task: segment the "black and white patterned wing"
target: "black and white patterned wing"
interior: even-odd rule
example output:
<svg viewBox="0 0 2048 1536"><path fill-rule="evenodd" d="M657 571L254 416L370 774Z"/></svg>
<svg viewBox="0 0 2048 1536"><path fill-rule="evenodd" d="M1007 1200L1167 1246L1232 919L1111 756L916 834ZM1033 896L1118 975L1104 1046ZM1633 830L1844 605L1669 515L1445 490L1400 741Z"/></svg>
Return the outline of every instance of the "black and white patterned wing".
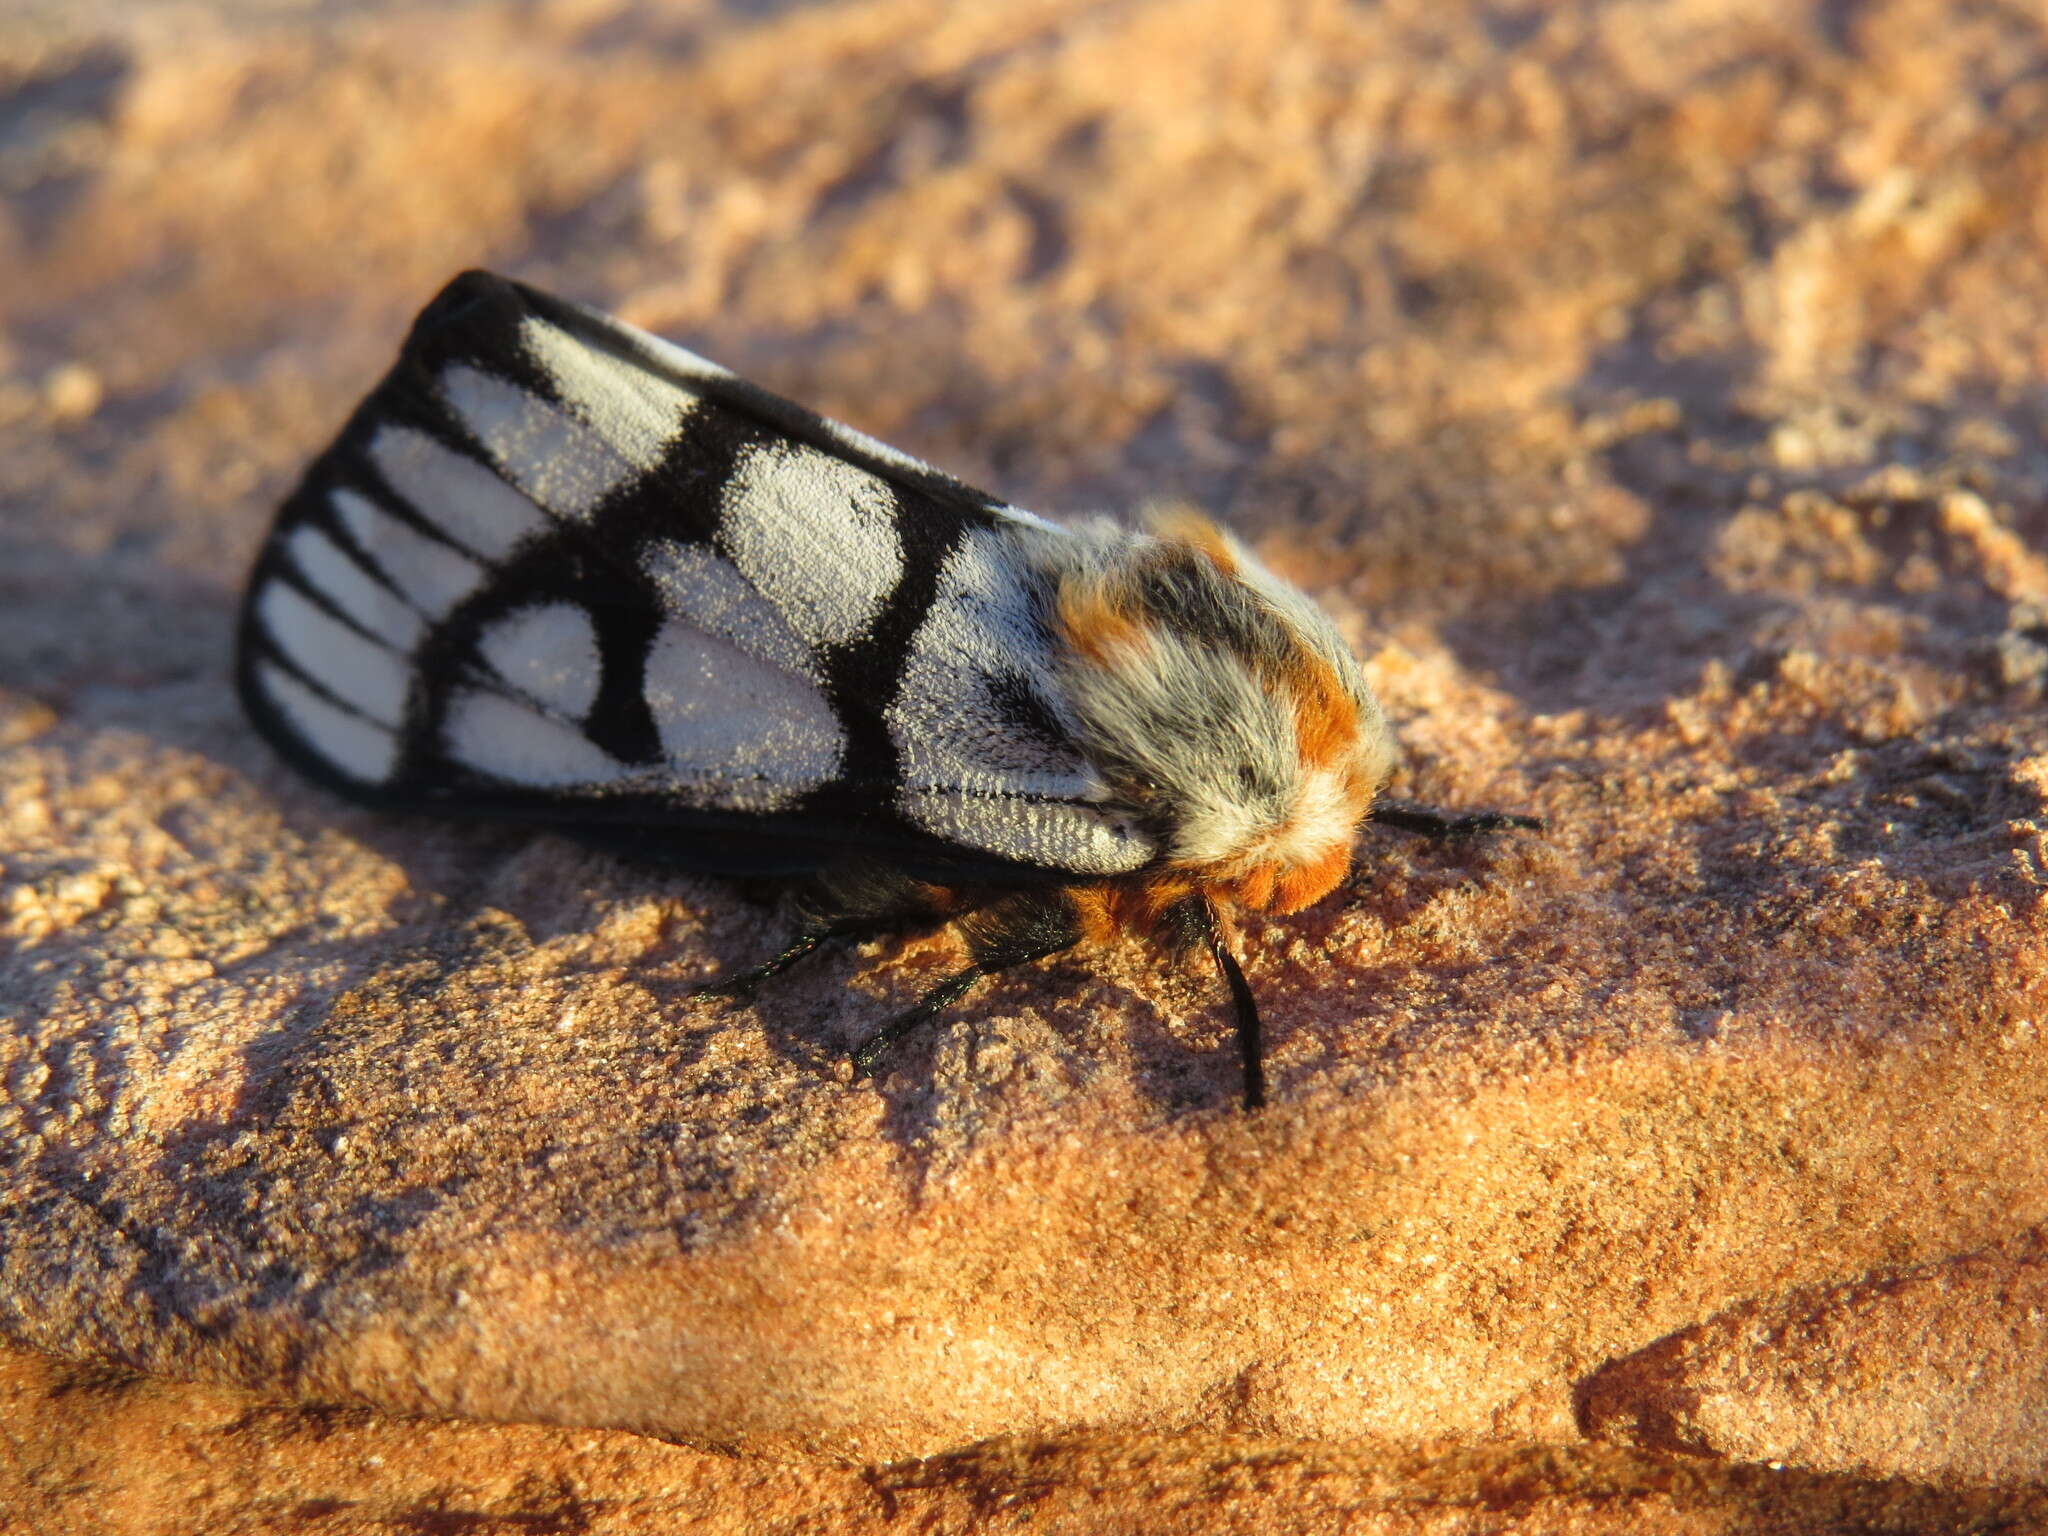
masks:
<svg viewBox="0 0 2048 1536"><path fill-rule="evenodd" d="M861 434L802 409L677 346L505 279L474 271L455 279L417 319L398 361L283 507L251 579L242 621L237 679L251 718L289 761L333 789L378 806L557 823L706 869L792 874L852 857L989 877L1124 872L1153 857L1152 841L1099 804L1097 782L1047 696L1044 631L1014 542L1047 526Z"/></svg>

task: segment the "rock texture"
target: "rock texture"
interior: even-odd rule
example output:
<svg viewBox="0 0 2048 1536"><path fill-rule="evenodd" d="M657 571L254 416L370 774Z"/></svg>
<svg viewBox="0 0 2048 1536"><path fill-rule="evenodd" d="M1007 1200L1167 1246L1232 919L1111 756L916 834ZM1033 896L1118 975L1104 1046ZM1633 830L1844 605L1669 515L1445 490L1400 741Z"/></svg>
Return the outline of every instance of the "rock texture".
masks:
<svg viewBox="0 0 2048 1536"><path fill-rule="evenodd" d="M29 1L0 37L0 1298L20 1517L218 1531L324 1519L335 1529L965 1529L1025 1506L1077 1529L1493 1529L1966 1529L2042 1519L2038 1238L2048 1201L2048 441L2044 441L2048 36L2020 11L1925 1L1545 5L859 0L793 7L675 1L217 9ZM692 985L773 945L788 914L726 884L639 871L550 837L371 816L297 781L240 721L224 677L237 583L275 502L385 363L409 315L454 268L482 262L593 300L1046 512L1180 495L1212 506L1327 602L1364 654L1409 750L1404 796L1541 811L1550 831L1441 850L1370 831L1353 884L1301 918L1252 925L1248 963L1269 1013L1273 1106L1243 1117L1219 989L1136 948L1073 956L993 985L873 1084L846 1077L844 1047L955 958L946 938L863 946L731 1010L691 1001Z"/></svg>
<svg viewBox="0 0 2048 1536"><path fill-rule="evenodd" d="M1343 1531L1368 1536L1506 1536L1535 1531L1597 1536L1687 1536L1729 1530L1783 1536L1822 1531L1924 1532L2035 1529L2048 1522L2048 1496L2036 1487L1947 1493L1913 1485L1659 1457L1603 1447L1317 1444L1214 1436L1082 1435L1041 1443L1001 1438L943 1456L860 1469L717 1456L615 1432L392 1419L359 1409L276 1405L221 1387L181 1385L10 1351L0 1355L0 1530L30 1532L316 1532L323 1536L668 1536L679 1531L775 1536L981 1536L989 1531L1194 1536Z"/></svg>
<svg viewBox="0 0 2048 1536"><path fill-rule="evenodd" d="M1739 1306L1600 1369L1581 1388L1581 1421L1601 1439L1744 1460L1927 1473L1988 1483L2048 1481L2043 1415L2048 1409L2048 1285L2038 1255L1972 1255L1907 1273Z"/></svg>

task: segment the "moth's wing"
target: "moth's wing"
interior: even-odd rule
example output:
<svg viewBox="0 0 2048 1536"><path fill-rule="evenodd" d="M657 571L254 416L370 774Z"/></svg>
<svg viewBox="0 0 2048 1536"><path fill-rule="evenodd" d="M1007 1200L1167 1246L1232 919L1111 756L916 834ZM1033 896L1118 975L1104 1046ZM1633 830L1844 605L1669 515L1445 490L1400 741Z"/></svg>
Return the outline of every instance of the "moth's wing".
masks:
<svg viewBox="0 0 2048 1536"><path fill-rule="evenodd" d="M240 632L238 683L251 717L287 760L329 787L372 805L547 822L708 870L789 874L863 856L964 879L1117 873L1148 862L1154 843L1099 803L1089 765L1057 719L1024 550L1055 531L905 455L755 387L696 355L593 312L483 272L454 280L417 319L397 362L283 507L250 581Z"/></svg>

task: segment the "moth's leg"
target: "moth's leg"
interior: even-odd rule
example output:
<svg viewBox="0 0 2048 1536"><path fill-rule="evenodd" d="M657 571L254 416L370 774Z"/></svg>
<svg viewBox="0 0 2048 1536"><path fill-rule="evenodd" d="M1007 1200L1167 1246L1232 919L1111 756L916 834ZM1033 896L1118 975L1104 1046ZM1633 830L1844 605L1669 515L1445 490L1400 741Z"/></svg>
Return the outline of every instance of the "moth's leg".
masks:
<svg viewBox="0 0 2048 1536"><path fill-rule="evenodd" d="M1261 1020L1256 999L1231 948L1231 926L1206 897L1198 895L1182 900L1162 914L1161 933L1176 953L1185 956L1197 949L1207 949L1231 993L1236 1037L1241 1062L1243 1105L1248 1112L1263 1107L1266 1097Z"/></svg>
<svg viewBox="0 0 2048 1536"><path fill-rule="evenodd" d="M815 881L797 901L804 925L791 943L775 956L732 977L697 988L693 995L740 1000L827 943L933 926L963 909L959 893L914 879L898 871L866 867L833 871Z"/></svg>
<svg viewBox="0 0 2048 1536"><path fill-rule="evenodd" d="M1453 813L1405 802L1378 802L1373 807L1367 819L1396 829L1440 840L1459 840L1487 833L1513 829L1544 830L1545 824L1541 818L1513 813L1497 812Z"/></svg>
<svg viewBox="0 0 2048 1536"><path fill-rule="evenodd" d="M968 966L924 994L916 1005L893 1018L850 1053L856 1075L870 1075L879 1060L898 1040L960 999L990 972L977 964Z"/></svg>
<svg viewBox="0 0 2048 1536"><path fill-rule="evenodd" d="M783 972L824 944L842 938L864 937L878 930L866 923L840 922L805 927L786 948L766 961L730 977L695 988L691 996L745 1000L762 984Z"/></svg>
<svg viewBox="0 0 2048 1536"><path fill-rule="evenodd" d="M857 1074L866 1075L897 1041L962 998L982 978L1065 951L1084 937L1081 916L1063 891L1052 891L1012 895L960 921L973 962L925 993L914 1006L889 1021L850 1054Z"/></svg>

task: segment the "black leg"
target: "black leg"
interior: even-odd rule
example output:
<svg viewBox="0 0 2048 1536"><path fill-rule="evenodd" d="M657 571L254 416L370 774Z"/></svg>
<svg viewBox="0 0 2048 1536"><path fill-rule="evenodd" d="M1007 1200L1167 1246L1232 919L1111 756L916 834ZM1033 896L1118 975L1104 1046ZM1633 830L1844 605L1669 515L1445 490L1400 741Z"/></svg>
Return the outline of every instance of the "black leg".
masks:
<svg viewBox="0 0 2048 1536"><path fill-rule="evenodd" d="M1457 840L1493 832L1513 829L1544 830L1545 824L1541 818L1506 812L1450 813L1428 807L1400 802L1381 802L1374 805L1367 819L1400 830L1441 840Z"/></svg>
<svg viewBox="0 0 2048 1536"><path fill-rule="evenodd" d="M823 945L840 939L863 939L894 932L927 928L944 919L935 903L953 895L886 867L851 865L826 872L802 893L797 906L805 927L784 950L760 964L731 977L696 988L692 995L737 1000L746 999L763 983L782 973Z"/></svg>
<svg viewBox="0 0 2048 1536"><path fill-rule="evenodd" d="M1186 919L1207 946L1231 993L1235 1014L1235 1027L1243 1074L1243 1103L1246 1111L1258 1110L1265 1104L1266 1090L1263 1062L1262 1025L1255 997L1236 959L1230 950L1222 926L1208 900L1196 897L1187 904Z"/></svg>
<svg viewBox="0 0 2048 1536"><path fill-rule="evenodd" d="M857 1075L868 1075L882 1056L901 1038L965 996L977 982L989 973L978 965L970 965L925 993L914 1006L890 1020L853 1051L851 1057Z"/></svg>
<svg viewBox="0 0 2048 1536"><path fill-rule="evenodd" d="M1078 915L1062 891L1024 893L1007 899L960 922L973 962L925 993L913 1007L890 1020L851 1053L857 1075L867 1075L897 1041L961 999L984 977L1064 951L1080 939L1082 932Z"/></svg>
<svg viewBox="0 0 2048 1536"><path fill-rule="evenodd" d="M825 943L838 939L862 936L878 931L873 925L864 923L840 923L807 928L785 949L761 964L728 978L696 988L691 995L737 1000L745 1000L763 983L782 973Z"/></svg>
<svg viewBox="0 0 2048 1536"><path fill-rule="evenodd" d="M1160 935L1182 961L1191 959L1197 951L1206 949L1230 991L1243 1078L1243 1105L1247 1111L1259 1109L1266 1101L1261 1018L1254 995L1229 945L1225 927L1211 901L1197 894L1175 904L1162 915Z"/></svg>

